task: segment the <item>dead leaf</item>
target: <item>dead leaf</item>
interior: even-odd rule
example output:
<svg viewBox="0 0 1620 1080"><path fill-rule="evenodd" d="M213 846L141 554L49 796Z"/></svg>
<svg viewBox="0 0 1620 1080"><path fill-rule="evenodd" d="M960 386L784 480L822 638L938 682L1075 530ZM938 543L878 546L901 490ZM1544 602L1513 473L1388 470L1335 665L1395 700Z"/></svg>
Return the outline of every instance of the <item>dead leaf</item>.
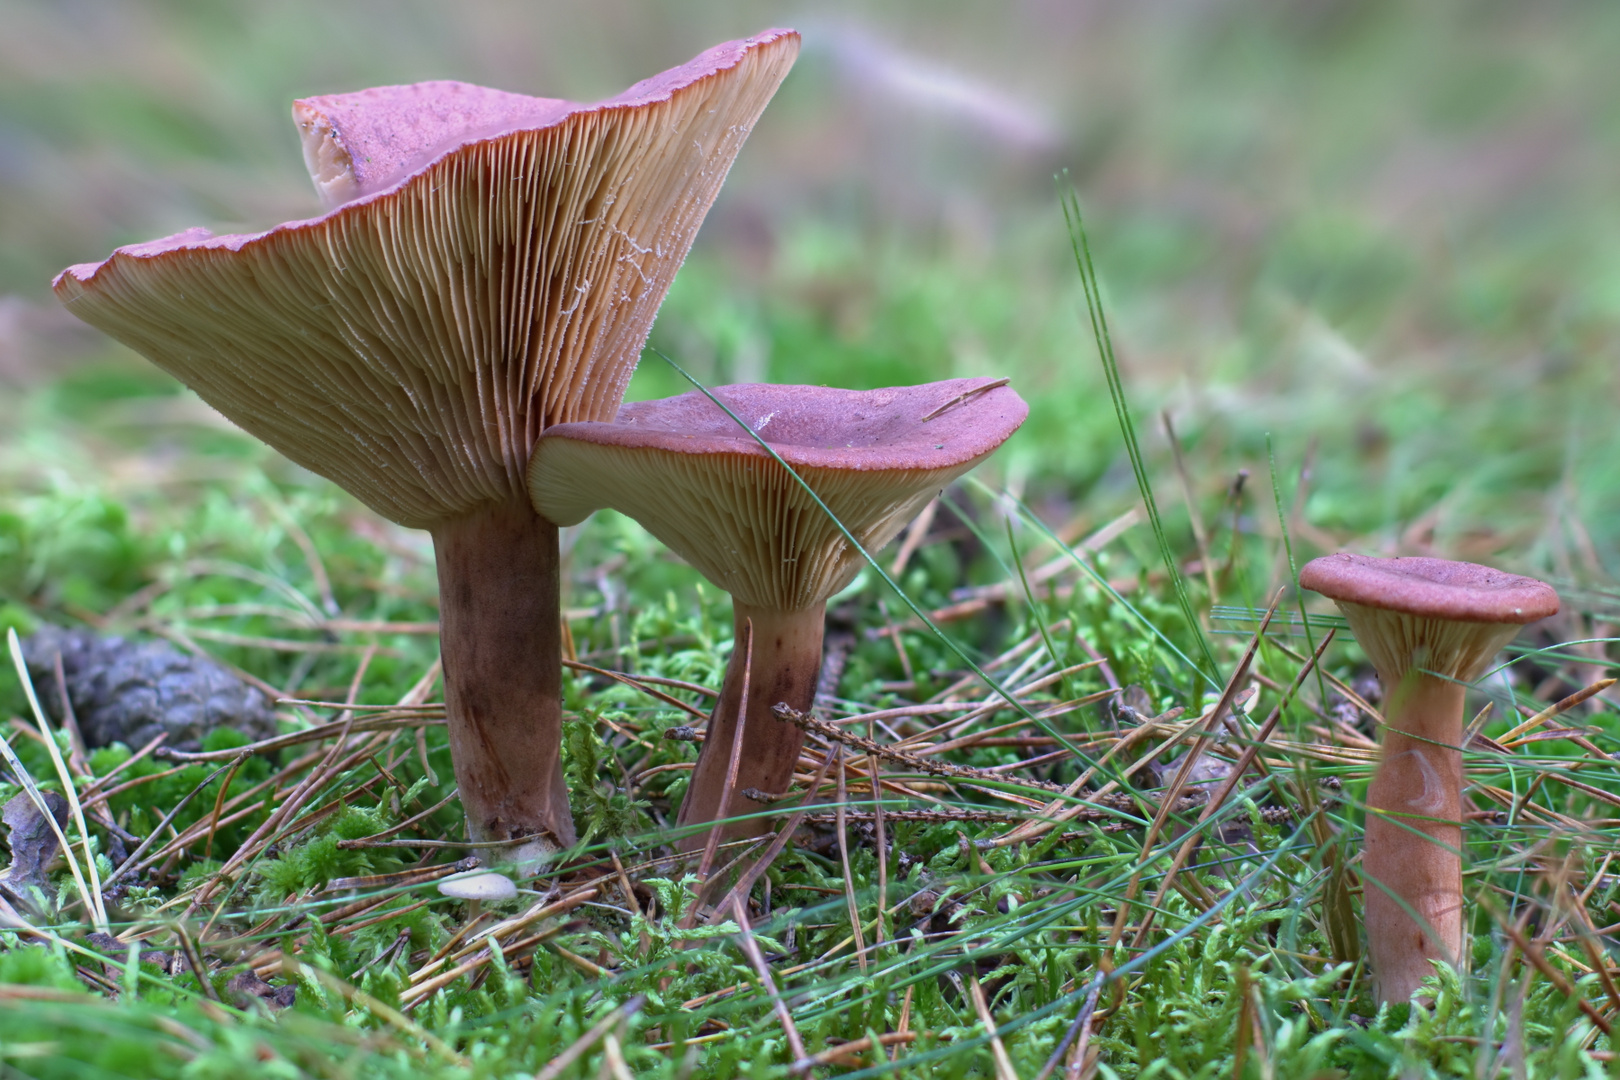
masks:
<svg viewBox="0 0 1620 1080"><path fill-rule="evenodd" d="M10 864L0 874L0 891L13 901L38 912L54 911L54 894L47 870L60 851L58 837L28 792L19 792L0 809L0 819L9 831ZM60 827L66 825L68 812L67 800L55 792L42 792L43 797Z"/></svg>

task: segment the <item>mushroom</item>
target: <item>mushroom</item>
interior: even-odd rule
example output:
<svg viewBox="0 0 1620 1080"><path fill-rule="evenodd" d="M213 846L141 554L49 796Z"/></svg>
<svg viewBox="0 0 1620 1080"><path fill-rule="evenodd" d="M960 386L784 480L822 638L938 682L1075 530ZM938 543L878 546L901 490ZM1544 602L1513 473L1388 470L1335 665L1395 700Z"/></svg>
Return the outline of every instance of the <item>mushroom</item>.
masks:
<svg viewBox="0 0 1620 1080"><path fill-rule="evenodd" d="M478 902L487 901L496 902L514 898L517 894L516 885L508 876L492 871L471 871L441 879L437 884L437 890L444 896Z"/></svg>
<svg viewBox="0 0 1620 1080"><path fill-rule="evenodd" d="M1300 571L1300 585L1334 599L1375 668L1384 692L1385 723L1381 759L1368 791L1363 871L1365 923L1377 993L1383 1002L1406 1002L1438 961L1456 966L1463 942L1461 836L1464 710L1466 685L1482 676L1494 657L1526 624L1557 613L1560 601L1552 586L1471 563L1431 558L1381 558L1342 553L1313 560Z"/></svg>
<svg viewBox="0 0 1620 1080"><path fill-rule="evenodd" d="M530 491L539 513L561 524L574 524L607 506L632 517L734 599L735 645L678 822L693 826L759 808L741 791L785 792L804 740L802 730L771 715L779 702L803 712L811 708L820 667L825 603L852 580L865 561L827 514L830 510L868 552L881 548L939 491L987 457L1021 425L1028 407L1003 380L975 378L860 392L811 386L734 385L711 391L750 429L746 430L701 392L625 405L612 423L577 423L551 427L538 442L530 469ZM824 511L756 439L762 438L827 504ZM763 817L727 827L728 837L754 835L766 828ZM691 834L681 842L688 851L704 845L705 837ZM743 724L739 751L732 760L737 724Z"/></svg>
<svg viewBox="0 0 1620 1080"><path fill-rule="evenodd" d="M313 179L333 211L254 235L214 237L201 228L119 250L102 263L71 266L53 284L68 309L173 373L220 412L294 461L337 482L382 516L433 535L439 579L445 689L455 773L472 840L567 845L576 839L560 763L561 685L556 526L537 517L525 494L524 473L534 441L547 425L614 415L658 307L735 155L797 54L797 33L774 31L722 45L591 107L442 82L309 99L294 106Z"/></svg>

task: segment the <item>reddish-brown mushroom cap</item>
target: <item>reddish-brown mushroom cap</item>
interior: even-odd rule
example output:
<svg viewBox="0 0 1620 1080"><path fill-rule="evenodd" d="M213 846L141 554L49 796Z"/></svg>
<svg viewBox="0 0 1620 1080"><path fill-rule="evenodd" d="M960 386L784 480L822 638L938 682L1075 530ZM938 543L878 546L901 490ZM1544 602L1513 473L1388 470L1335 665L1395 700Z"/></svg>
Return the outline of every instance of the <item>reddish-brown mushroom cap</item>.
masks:
<svg viewBox="0 0 1620 1080"><path fill-rule="evenodd" d="M1300 585L1335 600L1382 678L1396 684L1413 665L1467 683L1479 677L1497 652L1516 636L1519 626L1558 612L1557 592L1542 582L1471 563L1424 557L1383 558L1341 553L1314 559L1300 571Z"/></svg>
<svg viewBox="0 0 1620 1080"><path fill-rule="evenodd" d="M863 563L831 519L757 441L699 390L672 399L626 404L613 422L558 425L538 442L530 471L530 492L537 510L559 524L575 524L597 508L610 507L633 517L735 598L749 606L794 612L822 600L847 584ZM869 551L884 546L925 502L996 449L1023 422L1028 407L1003 380L973 378L870 391L755 384L720 387L711 392L790 464Z"/></svg>
<svg viewBox="0 0 1620 1080"><path fill-rule="evenodd" d="M384 516L408 526L429 527L483 504L524 498L524 473L535 437L549 424L611 417L619 405L654 315L735 155L797 54L798 36L789 30L719 46L600 105L586 106L442 82L309 99L297 109L316 183L338 209L254 235L213 236L200 229L121 249L99 264L73 265L53 285L68 310L148 356L241 426L303 466L334 480Z"/></svg>
<svg viewBox="0 0 1620 1080"><path fill-rule="evenodd" d="M1424 557L1382 558L1339 552L1313 560L1300 571L1300 585L1336 600L1427 618L1493 624L1525 624L1556 614L1560 606L1556 591L1543 582L1471 563Z"/></svg>

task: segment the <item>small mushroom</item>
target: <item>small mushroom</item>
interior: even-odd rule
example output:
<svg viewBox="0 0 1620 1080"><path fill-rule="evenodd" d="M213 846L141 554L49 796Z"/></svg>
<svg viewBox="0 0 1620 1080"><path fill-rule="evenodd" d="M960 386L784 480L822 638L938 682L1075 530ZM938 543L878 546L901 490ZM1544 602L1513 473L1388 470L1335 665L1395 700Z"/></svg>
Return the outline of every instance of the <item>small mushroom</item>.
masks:
<svg viewBox="0 0 1620 1080"><path fill-rule="evenodd" d="M1300 585L1334 599L1375 668L1383 688L1385 723L1381 760L1368 791L1363 869L1365 926L1379 1000L1406 1002L1438 961L1457 965L1463 940L1461 842L1462 743L1466 687L1483 674L1496 654L1528 623L1553 615L1560 608L1557 593L1546 583L1469 563L1430 558L1381 558L1341 553L1312 560L1300 572Z"/></svg>
<svg viewBox="0 0 1620 1080"><path fill-rule="evenodd" d="M465 900L497 902L514 898L517 894L517 888L513 881L505 875L492 871L474 871L447 877L437 882L437 889L444 896Z"/></svg>
<svg viewBox="0 0 1620 1080"><path fill-rule="evenodd" d="M303 466L337 482L385 518L432 532L437 560L445 692L454 769L472 840L568 845L576 838L561 767L561 649L557 527L534 514L523 479L534 440L550 424L611 417L621 401L651 322L733 159L798 52L797 33L771 30L747 41L728 42L593 107L441 81L310 99L294 106L312 176L332 211L255 235L215 237L200 229L121 249L99 264L73 265L53 285L68 310L147 356L244 429Z"/></svg>
<svg viewBox="0 0 1620 1080"><path fill-rule="evenodd" d="M761 808L742 791L786 792L803 742L802 730L771 715L779 702L803 712L811 707L819 672L826 600L850 582L864 563L831 518L749 433L698 390L674 398L624 405L614 422L559 425L540 438L530 470L530 491L538 510L549 519L569 525L606 506L631 516L733 598L736 643L679 818L682 825L696 825ZM984 459L1019 427L1028 407L1003 381L978 377L867 392L808 386L742 385L717 388L712 393L802 477L868 552L881 548L940 490ZM727 828L730 838L755 834L768 827L762 817ZM688 851L706 843L698 834L682 840ZM740 752L732 762L734 733L743 724ZM728 794L725 779L734 765L736 781ZM747 702L741 700L746 670Z"/></svg>

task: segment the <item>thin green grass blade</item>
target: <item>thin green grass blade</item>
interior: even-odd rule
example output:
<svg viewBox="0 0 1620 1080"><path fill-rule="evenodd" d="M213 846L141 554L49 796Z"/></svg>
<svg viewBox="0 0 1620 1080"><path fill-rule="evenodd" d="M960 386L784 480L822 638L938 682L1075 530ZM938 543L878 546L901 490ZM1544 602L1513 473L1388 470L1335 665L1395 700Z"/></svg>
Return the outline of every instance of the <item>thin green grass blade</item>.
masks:
<svg viewBox="0 0 1620 1080"><path fill-rule="evenodd" d="M1146 630L1185 664L1200 675L1213 690L1220 691L1224 686L1192 661L1174 642L1122 595L1110 585L1106 578L1102 575L1069 545L1063 543L1050 528L1022 501L1010 496L1005 496L1028 522L1071 558L1080 569ZM984 490L990 490L979 481L970 477L966 482L978 485Z"/></svg>
<svg viewBox="0 0 1620 1080"><path fill-rule="evenodd" d="M1179 606L1198 645L1205 668L1197 669L1213 684L1222 685L1219 667L1193 608L1186 584L1168 540L1142 456L1120 374L1102 301L1099 279L1093 261L1076 191L1071 185L1060 201L1084 292L1094 337L1129 458L1163 562Z"/></svg>
<svg viewBox="0 0 1620 1080"><path fill-rule="evenodd" d="M1304 597L1299 582L1298 564L1293 551L1288 523L1288 515L1284 510L1272 438L1268 431L1266 438L1269 471L1275 507L1294 592L1308 651L1315 652L1315 643L1310 620L1306 616ZM1319 668L1314 671L1320 702L1327 703L1327 697L1324 677Z"/></svg>
<svg viewBox="0 0 1620 1080"><path fill-rule="evenodd" d="M1043 606L1037 601L1031 588L1015 536L1012 517L1008 516L1004 519L1010 552L1025 599L1035 617L1036 626L1048 655L1056 664L1058 655L1048 630L1046 613ZM1068 695L1060 694L1062 698Z"/></svg>

